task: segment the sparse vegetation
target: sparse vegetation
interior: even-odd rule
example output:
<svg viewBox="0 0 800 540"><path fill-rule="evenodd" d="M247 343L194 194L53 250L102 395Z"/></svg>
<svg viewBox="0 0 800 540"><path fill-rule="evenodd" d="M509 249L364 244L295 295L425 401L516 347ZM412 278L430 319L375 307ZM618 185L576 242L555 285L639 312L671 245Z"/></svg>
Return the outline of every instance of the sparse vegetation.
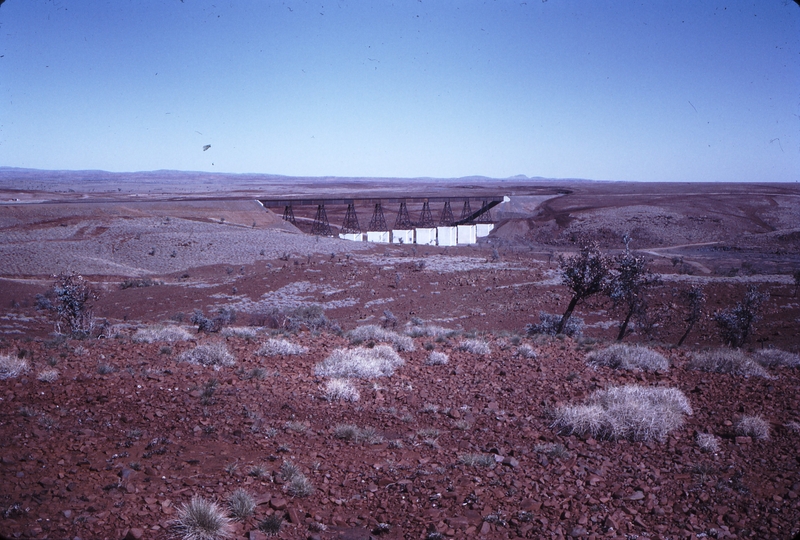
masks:
<svg viewBox="0 0 800 540"><path fill-rule="evenodd" d="M459 462L465 465L473 467L493 467L496 463L493 454L470 453L467 453L459 455Z"/></svg>
<svg viewBox="0 0 800 540"><path fill-rule="evenodd" d="M762 304L769 298L768 294L759 292L756 286L749 286L744 298L732 308L720 311L714 315L714 320L718 326L723 342L731 347L736 348L742 347L747 341L754 329L754 325L760 318L758 313Z"/></svg>
<svg viewBox="0 0 800 540"><path fill-rule="evenodd" d="M235 337L249 340L257 338L257 329L250 327L237 326L233 327L224 327L221 331L221 335L228 337Z"/></svg>
<svg viewBox="0 0 800 540"><path fill-rule="evenodd" d="M365 442L369 444L375 444L383 441L383 437L375 429L371 427L360 428L353 424L339 424L334 429L334 436L339 439L348 441L359 442Z"/></svg>
<svg viewBox="0 0 800 540"><path fill-rule="evenodd" d="M568 322L576 306L588 298L606 290L610 273L611 261L606 255L602 254L597 244L587 244L582 247L577 255L566 258L559 255L559 266L563 284L572 291L572 297L554 333L559 334L564 334Z"/></svg>
<svg viewBox="0 0 800 540"><path fill-rule="evenodd" d="M472 354L481 355L487 355L491 353L491 349L488 343L484 341L476 339L466 339L459 344L458 349L464 351L468 352Z"/></svg>
<svg viewBox="0 0 800 540"><path fill-rule="evenodd" d="M139 329L133 334L132 339L135 342L145 343L164 342L172 342L188 340L192 338L191 334L183 327L172 325L157 325Z"/></svg>
<svg viewBox="0 0 800 540"><path fill-rule="evenodd" d="M3 380L17 377L29 369L29 362L24 358L20 358L7 355L0 355L0 380Z"/></svg>
<svg viewBox="0 0 800 540"><path fill-rule="evenodd" d="M523 344L517 347L517 353L520 357L528 359L536 359L537 355L536 351L529 344Z"/></svg>
<svg viewBox="0 0 800 540"><path fill-rule="evenodd" d="M44 382L50 383L56 381L59 376L59 370L48 368L50 369L44 369L39 372L37 376L37 380Z"/></svg>
<svg viewBox="0 0 800 540"><path fill-rule="evenodd" d="M177 513L178 517L174 524L178 535L184 540L215 540L227 538L231 536L230 520L217 503L198 497L193 497L189 503L185 503L179 508Z"/></svg>
<svg viewBox="0 0 800 540"><path fill-rule="evenodd" d="M543 311L539 313L540 322L537 324L530 324L526 325L525 330L526 334L530 336L539 334L553 336L559 334L559 326L563 317L558 315L549 313ZM581 336L585 323L582 318L571 315L563 327L561 331L564 335L571 336Z"/></svg>
<svg viewBox="0 0 800 540"><path fill-rule="evenodd" d="M434 325L427 325L421 320L412 320L412 326L405 331L412 338L420 337L451 338L456 336L460 333L456 330L450 329Z"/></svg>
<svg viewBox="0 0 800 540"><path fill-rule="evenodd" d="M533 451L537 453L543 454L551 458L565 458L569 456L569 453L565 446L559 443L548 443L544 444L538 444L533 447Z"/></svg>
<svg viewBox="0 0 800 540"><path fill-rule="evenodd" d="M386 345L379 345L372 348L337 349L314 369L317 376L339 378L363 378L367 379L393 375L396 368L404 364L404 361L393 348Z"/></svg>
<svg viewBox="0 0 800 540"><path fill-rule="evenodd" d="M280 513L277 513L266 517L259 523L258 528L260 531L269 536L277 535L280 531L284 520L284 514Z"/></svg>
<svg viewBox="0 0 800 540"><path fill-rule="evenodd" d="M683 416L693 414L688 400L680 390L672 388L629 385L595 391L584 405L559 407L555 413L555 419L552 426L563 433L575 433L581 435L588 435L599 439L662 440L669 432L683 425Z"/></svg>
<svg viewBox="0 0 800 540"><path fill-rule="evenodd" d="M232 516L238 520L244 520L250 517L253 513L255 509L255 501L252 495L247 491L245 489L239 488L232 493L228 500L228 505Z"/></svg>
<svg viewBox="0 0 800 540"><path fill-rule="evenodd" d="M227 325L235 321L236 315L233 311L225 309L219 310L218 314L210 318L206 317L202 311L197 308L193 313L190 319L190 323L197 325L198 329L198 333L215 333L220 332L223 326Z"/></svg>
<svg viewBox="0 0 800 540"><path fill-rule="evenodd" d="M648 327L646 294L648 290L659 283L660 279L647 268L647 260L642 256L635 255L630 249L630 238L627 234L624 238L625 252L615 259L616 266L610 273L610 278L606 286L607 292L615 307L622 310L624 318L620 325L617 341L621 341L625 336L631 319L635 317L641 327Z"/></svg>
<svg viewBox="0 0 800 540"><path fill-rule="evenodd" d="M257 350L256 354L263 356L279 356L300 355L304 355L308 353L308 348L300 345L295 344L287 340L281 339L269 339Z"/></svg>
<svg viewBox="0 0 800 540"><path fill-rule="evenodd" d="M78 337L85 337L91 334L94 327L94 319L92 310L93 304L98 298L97 292L92 288L87 280L78 274L62 274L55 276L55 281L51 289L44 295L37 295L37 308L42 309L47 309L54 313L55 319L56 332L61 333L65 326L72 335Z"/></svg>
<svg viewBox="0 0 800 540"><path fill-rule="evenodd" d="M696 441L699 447L704 451L708 452L715 453L719 452L720 448L718 440L714 435L707 433L698 433L696 437Z"/></svg>
<svg viewBox="0 0 800 540"><path fill-rule="evenodd" d="M688 366L691 369L702 371L720 373L725 373L742 376L748 376L769 377L768 373L762 366L751 359L747 354L740 350L732 349L716 349L708 351L693 354Z"/></svg>
<svg viewBox="0 0 800 540"><path fill-rule="evenodd" d="M647 347L619 344L615 344L607 348L592 352L587 355L587 360L588 364L594 367L605 366L616 369L654 371L665 371L669 369L669 361L661 354Z"/></svg>
<svg viewBox="0 0 800 540"><path fill-rule="evenodd" d="M359 326L347 334L352 345L357 345L368 341L378 342L391 343L397 351L407 351L411 352L415 350L415 346L413 341L409 336L405 336L391 330L386 329L376 325Z"/></svg>
<svg viewBox="0 0 800 540"><path fill-rule="evenodd" d="M235 365L235 360L232 354L228 351L226 346L222 343L213 343L211 344L202 344L192 349L185 351L178 356L178 361L207 366L213 366L216 368L222 366L230 366Z"/></svg>
<svg viewBox="0 0 800 540"><path fill-rule="evenodd" d="M442 352L432 351L428 356L425 362L428 365L444 365L448 364L449 359L447 354Z"/></svg>
<svg viewBox="0 0 800 540"><path fill-rule="evenodd" d="M312 494L314 490L313 485L309 479L301 472L300 468L289 461L285 461L281 467L281 475L287 483L285 487L286 492L293 497L300 498L306 497Z"/></svg>
<svg viewBox="0 0 800 540"><path fill-rule="evenodd" d="M768 440L770 437L770 428L769 423L760 416L754 415L744 415L736 422L735 427L737 435L751 437L760 440Z"/></svg>
<svg viewBox="0 0 800 540"><path fill-rule="evenodd" d="M777 349L759 349L754 353L753 358L758 364L768 368L783 367L796 368L800 367L800 355Z"/></svg>
<svg viewBox="0 0 800 540"><path fill-rule="evenodd" d="M360 393L350 380L341 378L333 378L325 382L325 395L327 399L331 401L340 400L354 402L360 400Z"/></svg>

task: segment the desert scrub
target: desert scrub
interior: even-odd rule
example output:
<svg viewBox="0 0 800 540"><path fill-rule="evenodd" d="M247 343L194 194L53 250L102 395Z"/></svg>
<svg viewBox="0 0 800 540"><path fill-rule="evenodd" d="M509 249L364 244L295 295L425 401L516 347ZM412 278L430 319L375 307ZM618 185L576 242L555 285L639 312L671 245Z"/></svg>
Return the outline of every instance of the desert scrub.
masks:
<svg viewBox="0 0 800 540"><path fill-rule="evenodd" d="M465 465L473 467L493 467L496 462L493 454L469 453L459 455L459 462Z"/></svg>
<svg viewBox="0 0 800 540"><path fill-rule="evenodd" d="M286 482L285 489L287 493L293 497L298 498L306 497L312 494L314 490L313 485L309 479L301 472L300 468L289 461L285 461L282 465L280 470L282 476Z"/></svg>
<svg viewBox="0 0 800 540"><path fill-rule="evenodd" d="M692 410L688 400L680 390L673 388L628 385L621 387L611 387L605 390L599 390L591 394L584 405L558 407L552 427L567 434L589 435L598 439L663 440L669 432L682 426L684 421L684 415L692 415Z"/></svg>
<svg viewBox="0 0 800 540"><path fill-rule="evenodd" d="M235 326L237 327L224 327L221 331L221 335L228 337L235 337L249 340L254 339L257 335L257 329L250 327Z"/></svg>
<svg viewBox="0 0 800 540"><path fill-rule="evenodd" d="M520 357L528 359L537 359L537 354L533 348L530 345L524 344L518 347L517 353Z"/></svg>
<svg viewBox="0 0 800 540"><path fill-rule="evenodd" d="M370 341L387 343L391 343L397 351L405 351L412 352L416 349L411 337L402 335L390 330L388 330L376 325L364 325L356 328L348 333L347 335L352 345L356 345L361 343Z"/></svg>
<svg viewBox="0 0 800 540"><path fill-rule="evenodd" d="M231 537L231 527L230 520L216 503L199 497L193 497L189 503L184 503L178 510L177 520L173 524L179 536L184 540L214 540L227 538Z"/></svg>
<svg viewBox="0 0 800 540"><path fill-rule="evenodd" d="M238 520L244 520L251 516L255 509L255 501L252 495L246 490L239 488L232 493L228 500L228 504L231 515Z"/></svg>
<svg viewBox="0 0 800 540"><path fill-rule="evenodd" d="M325 397L330 401L334 401L338 400L354 402L360 400L360 393L350 380L339 378L329 379L325 384Z"/></svg>
<svg viewBox="0 0 800 540"><path fill-rule="evenodd" d="M367 379L393 375L396 368L404 364L404 360L398 355L392 347L385 345L379 345L372 348L337 349L327 358L316 366L315 371L316 376L340 378L363 378Z"/></svg>
<svg viewBox="0 0 800 540"><path fill-rule="evenodd" d="M491 353L491 350L487 342L475 339L466 339L459 344L458 349L464 351L468 352L472 354L481 355L487 355Z"/></svg>
<svg viewBox="0 0 800 540"><path fill-rule="evenodd" d="M540 335L548 335L553 336L558 334L558 327L561 321L562 316L545 312L539 312L540 323L536 324L526 324L525 331L528 336ZM584 320L579 317L571 316L566 322L564 327L562 333L568 336L580 336L585 326Z"/></svg>
<svg viewBox="0 0 800 540"><path fill-rule="evenodd" d="M27 360L23 358L19 358L6 355L0 355L0 380L3 380L17 377L29 369L29 364Z"/></svg>
<svg viewBox="0 0 800 540"><path fill-rule="evenodd" d="M262 356L279 356L300 355L304 355L308 353L308 348L300 345L295 344L289 341L281 339L268 339L255 353Z"/></svg>
<svg viewBox="0 0 800 540"><path fill-rule="evenodd" d="M587 363L593 367L606 366L614 369L656 371L665 371L669 369L669 361L661 354L649 348L640 346L620 344L614 344L607 348L589 353L587 357Z"/></svg>
<svg viewBox="0 0 800 540"><path fill-rule="evenodd" d="M717 439L714 435L707 433L698 433L696 437L696 441L698 446L704 451L708 452L715 453L719 452L720 448L719 443Z"/></svg>
<svg viewBox="0 0 800 540"><path fill-rule="evenodd" d="M782 367L796 368L800 366L800 355L777 349L760 349L754 353L753 358L757 363L767 368Z"/></svg>
<svg viewBox="0 0 800 540"><path fill-rule="evenodd" d="M569 453L565 446L559 443L547 443L545 444L538 444L533 447L533 451L540 454L544 454L549 457L554 458L565 458L569 456Z"/></svg>
<svg viewBox="0 0 800 540"><path fill-rule="evenodd" d="M284 519L284 515L276 513L265 518L259 523L258 528L259 530L269 536L276 535L280 532L282 524Z"/></svg>
<svg viewBox="0 0 800 540"><path fill-rule="evenodd" d="M735 349L717 349L694 354L688 365L689 369L709 372L722 373L744 376L748 376L769 377L768 372L760 365L747 356L743 351Z"/></svg>
<svg viewBox="0 0 800 540"><path fill-rule="evenodd" d="M770 428L769 423L760 416L754 415L745 415L738 420L735 425L735 428L737 435L750 437L760 440L768 440L770 437Z"/></svg>
<svg viewBox="0 0 800 540"><path fill-rule="evenodd" d="M156 325L138 329L132 336L132 340L138 343L171 342L191 340L192 335L186 329L180 326L170 325Z"/></svg>
<svg viewBox="0 0 800 540"><path fill-rule="evenodd" d="M432 351L427 358L425 362L426 365L444 365L448 364L449 359L447 354L442 352Z"/></svg>
<svg viewBox="0 0 800 540"><path fill-rule="evenodd" d="M445 328L440 326L424 324L424 321L418 320L412 321L412 325L404 332L412 338L421 337L447 338L456 336L459 332L456 330Z"/></svg>
<svg viewBox="0 0 800 540"><path fill-rule="evenodd" d="M217 368L220 366L230 366L235 365L235 359L230 353L225 345L221 343L213 343L199 345L193 349L182 352L178 357L178 361L207 366L213 366Z"/></svg>
<svg viewBox="0 0 800 540"><path fill-rule="evenodd" d="M55 369L44 369L39 372L37 376L37 380L44 382L50 383L56 381L59 376L59 371Z"/></svg>
<svg viewBox="0 0 800 540"><path fill-rule="evenodd" d="M365 442L369 444L378 444L384 440L382 436L372 427L359 428L358 426L351 424L339 424L334 429L334 436L338 439L356 442Z"/></svg>

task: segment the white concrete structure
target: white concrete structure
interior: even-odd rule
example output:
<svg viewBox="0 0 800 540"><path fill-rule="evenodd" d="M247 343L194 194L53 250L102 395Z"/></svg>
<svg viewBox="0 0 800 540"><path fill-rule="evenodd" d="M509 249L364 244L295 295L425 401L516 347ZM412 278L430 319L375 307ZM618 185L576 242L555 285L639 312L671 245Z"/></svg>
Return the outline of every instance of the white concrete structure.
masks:
<svg viewBox="0 0 800 540"><path fill-rule="evenodd" d="M477 229L476 225L457 225L457 245L464 245L475 244L477 241Z"/></svg>
<svg viewBox="0 0 800 540"><path fill-rule="evenodd" d="M415 237L416 244L423 245L436 245L437 239L437 228L419 228L415 230Z"/></svg>
<svg viewBox="0 0 800 540"><path fill-rule="evenodd" d="M476 236L479 238L488 236L494 227L494 223L476 223L477 230L476 228Z"/></svg>
<svg viewBox="0 0 800 540"><path fill-rule="evenodd" d="M390 243L390 231L368 231L366 240L367 242L384 243Z"/></svg>
<svg viewBox="0 0 800 540"><path fill-rule="evenodd" d="M415 232L412 228L408 230L392 230L392 243L399 244L413 244L415 237Z"/></svg>
<svg viewBox="0 0 800 540"><path fill-rule="evenodd" d="M364 241L364 236L366 236L362 233L340 233L339 238L352 241Z"/></svg>
<svg viewBox="0 0 800 540"><path fill-rule="evenodd" d="M437 242L439 246L457 246L457 228L454 226L443 226L436 228L437 232Z"/></svg>

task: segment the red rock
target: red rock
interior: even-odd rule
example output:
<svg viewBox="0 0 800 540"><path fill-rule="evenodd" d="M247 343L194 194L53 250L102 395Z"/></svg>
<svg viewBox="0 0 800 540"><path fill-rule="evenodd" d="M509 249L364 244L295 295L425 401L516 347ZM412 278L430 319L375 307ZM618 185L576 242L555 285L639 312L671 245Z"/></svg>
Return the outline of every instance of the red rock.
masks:
<svg viewBox="0 0 800 540"><path fill-rule="evenodd" d="M480 534L484 535L488 535L491 531L491 526L488 522L484 521L482 525L480 530Z"/></svg>
<svg viewBox="0 0 800 540"><path fill-rule="evenodd" d="M283 510L287 507L287 503L285 499L281 498L272 498L269 503L272 508L276 510Z"/></svg>
<svg viewBox="0 0 800 540"><path fill-rule="evenodd" d="M124 540L140 540L144 537L144 533L143 529L139 528L129 528L124 536Z"/></svg>
<svg viewBox="0 0 800 540"><path fill-rule="evenodd" d="M753 442L752 441L751 437L739 436L738 435L735 439L736 444L741 445L751 444Z"/></svg>
<svg viewBox="0 0 800 540"><path fill-rule="evenodd" d="M251 530L248 535L248 539L251 540L268 540L266 534L258 530Z"/></svg>

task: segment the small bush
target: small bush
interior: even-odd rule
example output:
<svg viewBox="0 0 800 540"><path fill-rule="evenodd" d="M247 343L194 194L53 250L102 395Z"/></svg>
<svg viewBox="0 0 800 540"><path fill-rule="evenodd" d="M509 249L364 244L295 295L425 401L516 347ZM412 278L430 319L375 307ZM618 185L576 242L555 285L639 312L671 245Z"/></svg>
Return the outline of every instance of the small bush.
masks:
<svg viewBox="0 0 800 540"><path fill-rule="evenodd" d="M390 347L385 345L381 345L371 348L337 349L327 358L316 366L314 373L318 376L340 378L373 378L393 375L395 369L404 364L404 360Z"/></svg>
<svg viewBox="0 0 800 540"><path fill-rule="evenodd" d="M747 356L744 352L734 349L718 349L694 354L688 365L689 369L709 372L722 373L744 376L748 376L769 377L768 372L760 365Z"/></svg>
<svg viewBox="0 0 800 540"><path fill-rule="evenodd" d="M444 365L448 364L449 360L448 355L442 352L432 351L429 355L424 364L431 365Z"/></svg>
<svg viewBox="0 0 800 540"><path fill-rule="evenodd" d="M413 352L415 348L414 342L409 336L405 336L393 331L385 329L376 325L366 325L355 328L347 334L352 344L357 344L369 341L391 343L397 351L404 351Z"/></svg>
<svg viewBox="0 0 800 540"><path fill-rule="evenodd" d="M718 440L714 435L706 433L698 433L696 437L696 441L698 445L703 451L715 453L719 452L720 448Z"/></svg>
<svg viewBox="0 0 800 540"><path fill-rule="evenodd" d="M89 336L94 328L94 318L92 312L93 303L98 299L98 294L82 276L74 274L61 274L55 277L55 282L49 292L43 297L37 297L37 305L52 310L56 317L56 332L61 333L62 325L66 325L72 334L78 336Z"/></svg>
<svg viewBox="0 0 800 540"><path fill-rule="evenodd" d="M284 514L276 514L271 515L265 518L259 523L258 528L259 530L269 536L276 535L280 532L282 524L284 519Z"/></svg>
<svg viewBox="0 0 800 540"><path fill-rule="evenodd" d="M770 428L769 423L760 416L744 416L738 420L735 426L736 432L738 435L751 437L760 440L768 440L770 437Z"/></svg>
<svg viewBox="0 0 800 540"><path fill-rule="evenodd" d="M37 380L49 383L53 382L58 379L59 375L59 371L55 369L45 369L40 371L37 376Z"/></svg>
<svg viewBox="0 0 800 540"><path fill-rule="evenodd" d="M537 359L537 353L530 345L524 344L519 346L517 350L517 354L523 358L530 359Z"/></svg>
<svg viewBox="0 0 800 540"><path fill-rule="evenodd" d="M360 393L349 379L335 378L327 381L325 385L325 397L331 401L340 400L354 402L360 400Z"/></svg>
<svg viewBox="0 0 800 540"><path fill-rule="evenodd" d="M147 278L131 278L123 280L120 285L120 289L124 290L130 288L141 288L153 286L162 284L161 282Z"/></svg>
<svg viewBox="0 0 800 540"><path fill-rule="evenodd" d="M556 335L562 316L545 312L539 312L540 323L536 324L528 324L525 328L526 334L530 336L538 334L547 335ZM585 324L583 319L575 316L571 316L566 323L562 333L572 337L581 335Z"/></svg>
<svg viewBox="0 0 800 540"><path fill-rule="evenodd" d="M224 344L220 343L207 344L199 345L193 349L185 351L178 356L178 361L207 366L230 366L235 365L235 359L229 352Z"/></svg>
<svg viewBox="0 0 800 540"><path fill-rule="evenodd" d="M193 497L190 503L184 503L178 510L178 515L175 525L178 533L183 540L215 540L231 537L230 520L216 503L199 497Z"/></svg>
<svg viewBox="0 0 800 540"><path fill-rule="evenodd" d="M139 343L170 342L183 341L191 339L191 335L184 327L169 325L159 325L143 328L137 330L132 337L133 341Z"/></svg>
<svg viewBox="0 0 800 540"><path fill-rule="evenodd" d="M339 439L350 441L354 440L358 437L360 430L357 425L351 424L338 424L334 429L334 436Z"/></svg>
<svg viewBox="0 0 800 540"><path fill-rule="evenodd" d="M767 368L784 367L795 368L800 367L800 355L777 349L760 349L753 354L753 359L759 364Z"/></svg>
<svg viewBox="0 0 800 540"><path fill-rule="evenodd" d="M595 391L589 398L585 405L571 406L563 406L557 409L552 426L562 432L589 435L597 439L663 440L669 432L683 425L683 414L692 415L692 409L685 395L676 388L648 387L629 385Z"/></svg>
<svg viewBox="0 0 800 540"><path fill-rule="evenodd" d="M475 467L493 467L496 463L493 454L469 453L459 455L459 462L465 465Z"/></svg>
<svg viewBox="0 0 800 540"><path fill-rule="evenodd" d="M269 339L257 350L256 354L263 356L279 356L300 355L304 355L308 353L308 348L300 345L295 344L289 341L281 339Z"/></svg>
<svg viewBox="0 0 800 540"><path fill-rule="evenodd" d="M759 312L762 304L768 300L769 295L765 293L760 293L755 286L750 286L743 299L732 308L726 309L714 314L713 319L717 323L722 339L725 344L735 348L743 346L753 332L756 322L760 319Z"/></svg>
<svg viewBox="0 0 800 540"><path fill-rule="evenodd" d="M255 509L255 501L252 495L246 490L239 488L234 491L228 500L228 505L232 516L239 520L244 520L251 516Z"/></svg>
<svg viewBox="0 0 800 540"><path fill-rule="evenodd" d="M475 339L466 339L459 344L458 349L464 351L468 352L472 354L481 355L487 355L491 353L491 350L487 342Z"/></svg>
<svg viewBox="0 0 800 540"><path fill-rule="evenodd" d="M588 364L594 367L605 366L616 369L656 371L665 371L669 369L669 361L662 355L655 351L646 347L636 346L621 344L615 344L605 349L591 352L587 357Z"/></svg>
<svg viewBox="0 0 800 540"><path fill-rule="evenodd" d="M226 327L221 330L221 335L228 337L236 337L244 339L254 339L257 335L257 329L250 327L235 326L237 327Z"/></svg>
<svg viewBox="0 0 800 540"><path fill-rule="evenodd" d="M434 325L426 325L421 321L415 321L419 323L412 326L406 330L406 334L413 338L418 337L423 337L446 338L453 337L458 334L458 331Z"/></svg>
<svg viewBox="0 0 800 540"><path fill-rule="evenodd" d="M14 357L6 355L0 355L0 380L3 380L17 377L29 369L29 363L26 359Z"/></svg>
<svg viewBox="0 0 800 540"><path fill-rule="evenodd" d="M285 487L287 493L293 497L300 498L306 497L312 494L314 490L313 485L309 479L303 474L297 466L288 461L283 463L281 469L281 473L287 483Z"/></svg>
<svg viewBox="0 0 800 540"><path fill-rule="evenodd" d="M207 333L219 333L223 326L227 325L235 321L236 315L232 310L221 309L213 318L207 318L201 310L196 309L193 313L190 319L190 323L197 325L198 329L198 333L202 332Z"/></svg>
<svg viewBox="0 0 800 540"><path fill-rule="evenodd" d="M102 363L98 365L97 369L97 373L102 375L114 373L117 369L112 365L104 363Z"/></svg>

